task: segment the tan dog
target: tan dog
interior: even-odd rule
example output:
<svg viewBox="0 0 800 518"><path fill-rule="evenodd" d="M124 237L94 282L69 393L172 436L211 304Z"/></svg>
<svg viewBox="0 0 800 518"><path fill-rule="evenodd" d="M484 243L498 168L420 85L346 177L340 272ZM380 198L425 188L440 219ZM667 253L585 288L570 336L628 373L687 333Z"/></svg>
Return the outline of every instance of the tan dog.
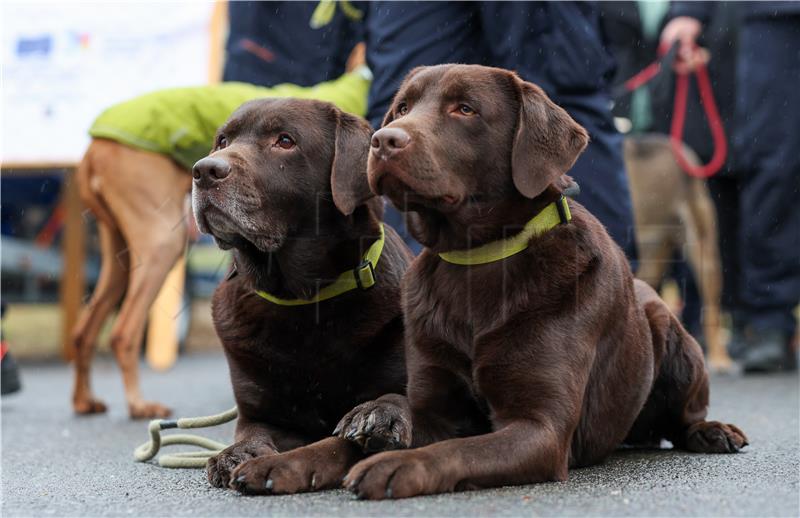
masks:
<svg viewBox="0 0 800 518"><path fill-rule="evenodd" d="M703 331L708 351L708 364L712 371L726 371L733 367L721 335L720 318L720 305L722 278L715 210L704 181L689 176L681 170L673 156L668 136L652 134L625 137L624 155L633 201L639 259L639 267L635 275L657 289L676 250L684 249L691 269L696 278L703 306L702 317ZM687 148L684 152L695 164L698 158Z"/></svg>
<svg viewBox="0 0 800 518"><path fill-rule="evenodd" d="M121 309L111 332L111 346L122 373L129 413L132 418L166 417L171 411L161 404L145 401L140 391L138 377L139 356L147 315L168 273L184 251L187 240L187 223L186 196L191 187L191 175L167 156L139 150L109 140L93 139L75 176L83 202L97 218L102 261L100 274L95 290L73 331L72 342L76 352L75 362L76 370L73 406L76 413L85 414L104 412L107 406L91 394L89 372L95 344L102 324L122 299Z"/></svg>

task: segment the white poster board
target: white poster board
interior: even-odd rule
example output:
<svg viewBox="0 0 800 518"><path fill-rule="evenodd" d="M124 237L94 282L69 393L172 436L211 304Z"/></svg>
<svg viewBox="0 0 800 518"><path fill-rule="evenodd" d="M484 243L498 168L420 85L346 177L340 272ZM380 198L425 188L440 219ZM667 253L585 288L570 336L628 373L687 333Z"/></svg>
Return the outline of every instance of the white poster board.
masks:
<svg viewBox="0 0 800 518"><path fill-rule="evenodd" d="M106 107L146 92L169 87L206 84L209 76L210 32L213 5L212 1L172 2L7 2L2 5L2 137L0 155L4 163L73 163L79 160L89 141L87 130L96 116Z"/></svg>

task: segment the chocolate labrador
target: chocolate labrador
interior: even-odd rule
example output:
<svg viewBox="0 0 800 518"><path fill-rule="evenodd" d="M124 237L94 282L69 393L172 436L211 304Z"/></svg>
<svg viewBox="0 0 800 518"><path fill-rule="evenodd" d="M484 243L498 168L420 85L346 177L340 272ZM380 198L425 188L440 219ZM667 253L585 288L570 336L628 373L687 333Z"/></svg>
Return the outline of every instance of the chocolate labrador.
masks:
<svg viewBox="0 0 800 518"><path fill-rule="evenodd" d="M354 406L389 392L404 391L405 381L400 282L412 255L394 231L381 223L382 203L370 193L365 174L371 129L365 121L341 111L329 103L308 100L266 99L244 103L219 130L213 152L194 166L192 195L195 215L201 231L211 234L222 249L233 249L234 269L215 291L212 303L214 325L226 353L239 414L235 443L210 460L207 467L208 480L216 487L232 486L243 493L284 493L338 486L350 465L362 457L360 448L343 439L330 436L335 424ZM301 447L323 438L327 438L309 449ZM311 463L308 456L326 461Z"/></svg>
<svg viewBox="0 0 800 518"><path fill-rule="evenodd" d="M633 278L626 258L596 218L562 194L574 185L565 174L588 143L587 132L538 88L506 70L470 65L444 65L414 69L405 79L380 130L373 135L368 168L370 187L408 213L412 232L426 247L407 272L403 285L409 396L389 395L356 408L344 418L338 434L364 439L374 428L394 430L396 438L417 449L384 452L362 460L349 471L344 484L362 498L383 499L467 489L567 479L568 468L598 464L621 444L656 445L664 438L680 449L698 452L735 452L747 444L746 436L735 426L707 420L708 381L700 348L649 286Z"/></svg>

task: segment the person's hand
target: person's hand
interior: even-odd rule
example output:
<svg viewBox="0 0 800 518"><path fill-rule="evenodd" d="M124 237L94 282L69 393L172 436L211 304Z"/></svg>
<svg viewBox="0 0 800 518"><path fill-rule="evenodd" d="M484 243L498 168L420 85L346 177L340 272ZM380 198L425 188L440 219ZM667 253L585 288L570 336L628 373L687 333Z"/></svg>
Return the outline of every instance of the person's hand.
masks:
<svg viewBox="0 0 800 518"><path fill-rule="evenodd" d="M709 56L708 51L697 46L696 41L702 31L702 25L700 21L694 18L686 16L681 16L673 19L665 26L661 33L660 44L662 48L670 48L677 40L680 44L676 61L673 66L674 70L679 73L685 74L692 70L700 63L707 63Z"/></svg>

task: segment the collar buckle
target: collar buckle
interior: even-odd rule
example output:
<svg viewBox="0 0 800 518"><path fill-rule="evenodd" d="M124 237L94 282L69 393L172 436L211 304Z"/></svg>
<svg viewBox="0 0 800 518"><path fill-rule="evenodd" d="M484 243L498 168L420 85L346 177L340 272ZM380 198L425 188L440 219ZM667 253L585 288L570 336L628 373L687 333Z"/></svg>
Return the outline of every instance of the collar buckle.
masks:
<svg viewBox="0 0 800 518"><path fill-rule="evenodd" d="M357 267L353 269L356 284L359 289L366 290L372 288L376 283L374 268L373 263L364 258L361 263Z"/></svg>
<svg viewBox="0 0 800 518"><path fill-rule="evenodd" d="M566 198L563 194L555 204L561 224L566 224L570 222L571 218L571 214L568 207Z"/></svg>

